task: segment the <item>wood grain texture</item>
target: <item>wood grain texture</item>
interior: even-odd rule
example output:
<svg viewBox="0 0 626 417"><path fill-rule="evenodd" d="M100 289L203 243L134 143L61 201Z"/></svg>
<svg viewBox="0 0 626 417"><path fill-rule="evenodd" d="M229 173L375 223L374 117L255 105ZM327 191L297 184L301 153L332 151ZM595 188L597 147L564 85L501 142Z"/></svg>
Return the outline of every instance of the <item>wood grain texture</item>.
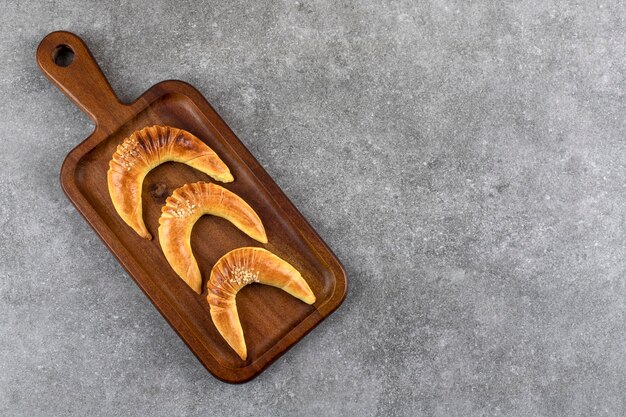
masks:
<svg viewBox="0 0 626 417"><path fill-rule="evenodd" d="M121 104L83 41L70 32L54 32L44 37L37 51L37 61L44 74L80 108L92 118L96 125L94 132L67 155L61 170L61 184L68 197L147 296L208 370L219 379L233 383L245 382L258 374L336 309L345 297L348 285L345 272L338 259L200 93L188 83L172 80L158 83L131 104ZM238 294L237 305L248 348L248 359L243 362L221 337L211 321L205 287L200 295L193 292L173 271L163 256L158 238L149 241L141 238L123 222L114 209L107 188L108 164L118 144L133 131L155 124L173 126L191 132L213 149L229 167L235 178L235 182L221 185L245 199L256 211L265 225L269 243L262 245L242 233L225 220L211 216L202 217L193 229L191 243L202 273L206 281L215 262L228 251L243 246L261 246L283 258L299 270L317 297L315 304L310 306L273 287L254 284L245 287ZM142 192L144 219L148 229L156 238L161 208L172 191L186 183L212 180L208 176L183 164L168 162L152 170L145 178ZM66 68L54 63L55 52L63 44L75 53L73 62Z"/></svg>

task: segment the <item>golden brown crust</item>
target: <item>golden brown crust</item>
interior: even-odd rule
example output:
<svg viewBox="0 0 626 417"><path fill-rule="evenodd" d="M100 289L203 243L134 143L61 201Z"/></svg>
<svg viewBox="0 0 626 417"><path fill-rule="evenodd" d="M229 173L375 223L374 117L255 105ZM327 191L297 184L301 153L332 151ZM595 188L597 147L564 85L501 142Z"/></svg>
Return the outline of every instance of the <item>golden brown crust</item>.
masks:
<svg viewBox="0 0 626 417"><path fill-rule="evenodd" d="M234 179L228 168L214 151L194 135L181 129L167 126L151 126L134 132L118 146L110 161L107 175L109 192L115 209L123 220L141 236L148 239L152 238L143 221L141 196L143 180L150 170L164 162L171 161L184 163L204 173L221 182L230 182Z"/></svg>
<svg viewBox="0 0 626 417"><path fill-rule="evenodd" d="M200 182L185 185L177 189L167 199L159 221L159 239L164 255L176 273L195 291L200 295L202 288L202 280L200 271L191 249L190 238L192 229L197 220L204 214L209 214L224 218L252 238L262 243L267 243L267 237L262 222L254 210L240 197L224 188L215 184Z"/></svg>
<svg viewBox="0 0 626 417"><path fill-rule="evenodd" d="M280 288L297 298L309 304L313 304L316 298L309 286L298 271L290 264L267 250L256 247L242 247L229 252L217 261L211 272L210 278L207 284L208 295L207 300L210 305L211 316L217 329L231 347L244 361L247 357L247 350L242 328L238 316L235 298L239 290L248 284L256 282Z"/></svg>

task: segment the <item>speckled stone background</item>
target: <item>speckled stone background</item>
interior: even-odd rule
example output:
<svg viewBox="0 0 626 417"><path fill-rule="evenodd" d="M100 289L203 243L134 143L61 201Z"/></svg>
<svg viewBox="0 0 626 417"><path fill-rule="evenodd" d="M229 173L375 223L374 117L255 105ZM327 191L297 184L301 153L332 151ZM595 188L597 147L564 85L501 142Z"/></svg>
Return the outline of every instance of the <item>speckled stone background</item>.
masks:
<svg viewBox="0 0 626 417"><path fill-rule="evenodd" d="M69 0L34 2L3 0L0 9L0 324L0 415L11 416L483 416L626 416L626 103L624 95L626 8L622 2L510 1L309 1L279 2L213 1L77 2ZM50 31L72 30L84 38L120 97L129 102L159 80L174 78L192 82L210 101L342 260L351 280L348 297L340 309L253 382L235 387L218 381L204 369L115 260L61 192L57 175L65 155L92 131L91 121L39 73L34 56L39 40Z"/></svg>

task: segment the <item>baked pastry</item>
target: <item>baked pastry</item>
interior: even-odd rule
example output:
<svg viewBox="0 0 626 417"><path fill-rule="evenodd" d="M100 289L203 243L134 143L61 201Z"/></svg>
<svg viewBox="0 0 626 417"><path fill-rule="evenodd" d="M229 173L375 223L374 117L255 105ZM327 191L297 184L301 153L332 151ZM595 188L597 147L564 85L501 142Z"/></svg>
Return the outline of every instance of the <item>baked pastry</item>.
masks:
<svg viewBox="0 0 626 417"><path fill-rule="evenodd" d="M229 345L244 361L247 357L247 350L244 337L237 310L235 298L239 290L250 283L260 283L280 288L295 297L308 304L312 304L317 300L309 286L298 271L290 264L267 250L256 247L242 247L229 252L217 261L213 268L207 285L208 293L207 300L210 305L210 312L214 325Z"/></svg>
<svg viewBox="0 0 626 417"><path fill-rule="evenodd" d="M109 164L108 176L108 188L114 207L122 219L141 236L147 239L152 238L145 225L142 215L142 188L143 180L150 170L164 162L171 161L183 163L192 167L210 176L214 179L221 182L233 182L233 177L225 164L212 149L192 134L184 130L167 126L152 126L134 132L119 145Z"/></svg>
<svg viewBox="0 0 626 417"><path fill-rule="evenodd" d="M262 243L267 243L267 237L261 220L252 208L240 197L224 188L215 184L202 182L185 185L175 190L167 199L159 221L159 239L164 255L176 273L195 291L200 294L202 290L202 280L199 268L191 250L190 239L192 229L197 220L204 214L209 214L221 217L229 221L238 228L252 238Z"/></svg>

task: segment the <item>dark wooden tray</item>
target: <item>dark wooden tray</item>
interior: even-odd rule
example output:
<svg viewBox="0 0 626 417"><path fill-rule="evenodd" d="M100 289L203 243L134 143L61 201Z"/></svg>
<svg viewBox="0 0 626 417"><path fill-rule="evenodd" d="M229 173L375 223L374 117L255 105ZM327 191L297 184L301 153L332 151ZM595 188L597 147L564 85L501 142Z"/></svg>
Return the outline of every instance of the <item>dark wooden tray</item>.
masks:
<svg viewBox="0 0 626 417"><path fill-rule="evenodd" d="M95 121L95 131L67 155L61 170L61 184L68 197L147 296L207 369L220 380L235 383L244 382L256 376L338 307L345 297L347 288L346 272L334 254L201 94L189 84L179 81L164 81L154 86L129 105L120 102L85 44L78 36L68 32L53 32L42 40L37 51L37 61L42 71L57 87ZM161 207L174 189L188 182L211 181L209 177L183 164L167 163L153 170L145 179L143 191L143 208L146 225L155 238L151 241L142 239L122 221L114 209L108 193L106 175L109 161L117 145L131 132L155 124L175 126L191 132L214 149L230 168L236 180L224 186L245 199L257 212L265 226L270 243L261 245L224 220L213 216L205 216L198 221L192 233L192 247L206 281L213 264L227 251L243 246L262 246L291 263L300 271L316 295L318 302L310 306L273 287L255 284L245 287L237 296L237 305L248 348L248 360L242 361L220 336L210 318L205 288L202 295L195 294L173 271L162 254L157 231ZM75 55L68 66L57 65L58 55L69 50Z"/></svg>

